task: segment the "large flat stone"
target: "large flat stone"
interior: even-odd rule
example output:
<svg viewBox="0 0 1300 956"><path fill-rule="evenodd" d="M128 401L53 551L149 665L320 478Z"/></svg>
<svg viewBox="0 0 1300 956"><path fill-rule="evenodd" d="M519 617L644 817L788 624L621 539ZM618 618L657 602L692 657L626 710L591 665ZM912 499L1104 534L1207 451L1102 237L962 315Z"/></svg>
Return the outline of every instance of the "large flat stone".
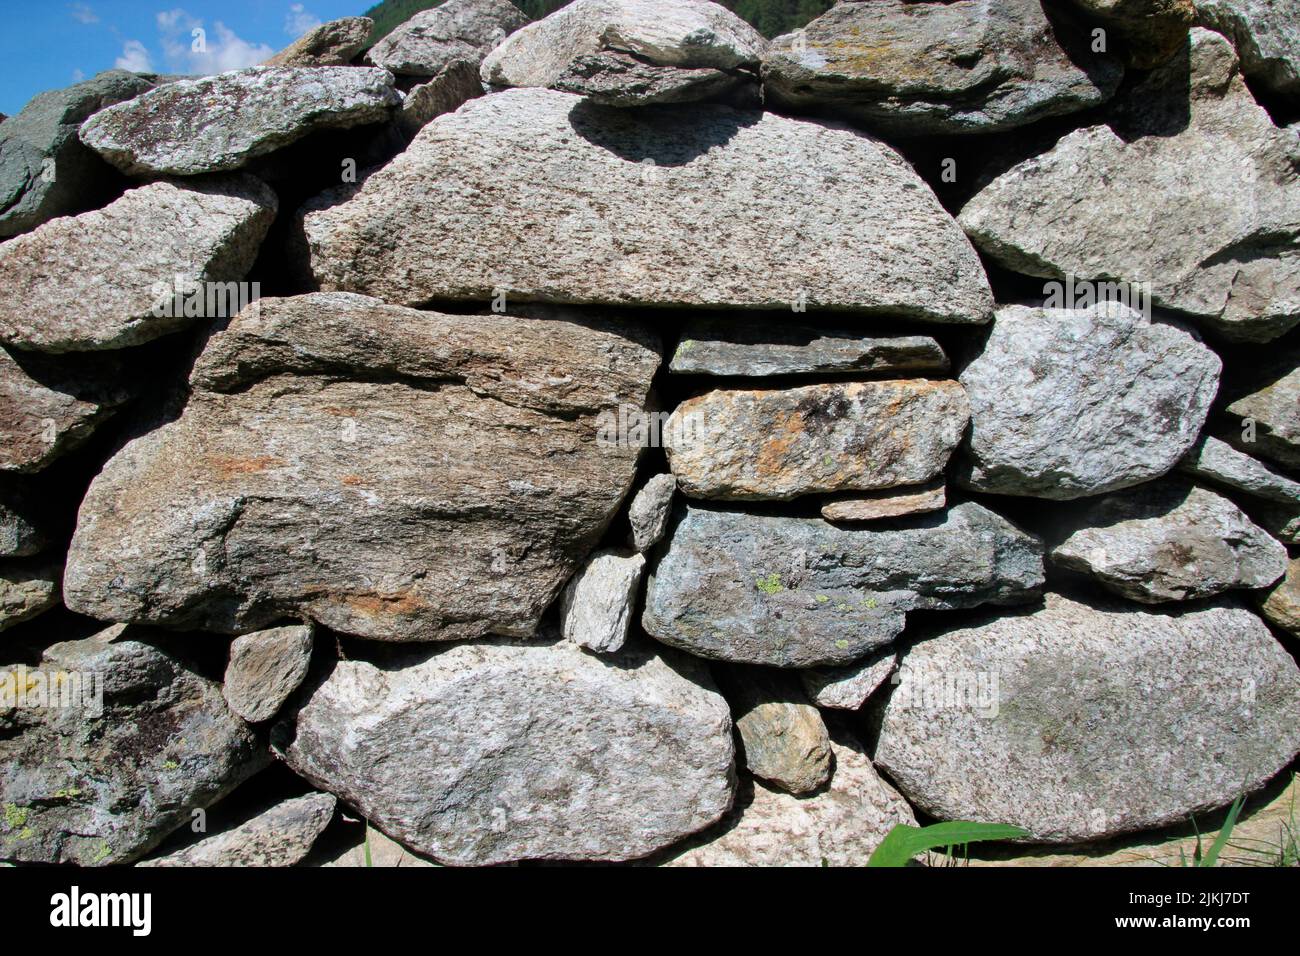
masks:
<svg viewBox="0 0 1300 956"><path fill-rule="evenodd" d="M529 22L529 18L508 0L447 0L433 8L419 11L375 44L366 55L367 61L399 75L418 76L434 76L455 59L465 59L479 65L486 54L512 33Z"/></svg>

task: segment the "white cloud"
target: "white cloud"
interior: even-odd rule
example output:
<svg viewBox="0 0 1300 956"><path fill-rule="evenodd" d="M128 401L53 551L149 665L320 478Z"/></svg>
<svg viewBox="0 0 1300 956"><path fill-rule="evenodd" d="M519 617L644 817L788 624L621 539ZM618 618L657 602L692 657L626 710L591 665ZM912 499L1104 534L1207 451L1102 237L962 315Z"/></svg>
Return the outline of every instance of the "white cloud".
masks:
<svg viewBox="0 0 1300 956"><path fill-rule="evenodd" d="M77 68L72 71L72 78L74 82L82 82L85 78L85 74L81 69Z"/></svg>
<svg viewBox="0 0 1300 956"><path fill-rule="evenodd" d="M210 74L245 68L263 62L277 52L266 44L253 44L241 38L220 21L214 21L209 30L203 20L192 16L184 9L176 8L171 10L158 12L156 19L165 58L172 69L189 74ZM195 31L202 31L196 37Z"/></svg>
<svg viewBox="0 0 1300 956"><path fill-rule="evenodd" d="M322 22L316 15L306 10L302 3L295 3L290 6L289 12L285 20L284 29L286 34L295 39L320 26Z"/></svg>
<svg viewBox="0 0 1300 956"><path fill-rule="evenodd" d="M149 73L154 71L150 53L142 42L138 40L127 40L124 45L122 55L117 58L114 64L116 68L136 72Z"/></svg>
<svg viewBox="0 0 1300 956"><path fill-rule="evenodd" d="M85 3L77 2L69 5L70 14L72 18L83 24L88 25L99 22L99 17L91 7Z"/></svg>

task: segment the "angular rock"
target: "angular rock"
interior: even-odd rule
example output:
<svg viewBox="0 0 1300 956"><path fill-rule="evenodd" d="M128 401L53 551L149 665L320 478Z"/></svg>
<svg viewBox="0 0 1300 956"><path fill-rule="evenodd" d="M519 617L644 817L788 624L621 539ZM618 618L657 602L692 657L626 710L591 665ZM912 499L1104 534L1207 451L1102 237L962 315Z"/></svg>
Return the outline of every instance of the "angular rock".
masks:
<svg viewBox="0 0 1300 956"><path fill-rule="evenodd" d="M777 390L716 390L681 403L666 425L665 450L679 488L691 497L734 500L786 500L805 494L879 489L927 482L942 472L970 420L966 395L956 382L917 379L820 384Z"/></svg>
<svg viewBox="0 0 1300 956"><path fill-rule="evenodd" d="M46 537L37 519L33 517L29 504L25 498L9 493L0 493L0 558L24 557L38 553L46 546Z"/></svg>
<svg viewBox="0 0 1300 956"><path fill-rule="evenodd" d="M1123 45L1126 63L1142 70L1157 67L1171 59L1185 43L1189 29L1196 20L1196 10L1193 0L1074 0L1074 4L1104 25L1109 43L1112 35Z"/></svg>
<svg viewBox="0 0 1300 956"><path fill-rule="evenodd" d="M884 709L875 760L912 804L935 818L1006 823L1024 827L1037 842L1070 843L1176 823L1225 805L1261 785L1300 753L1300 670L1259 619L1239 606L1223 605L1173 614L1086 605L1052 593L1041 609L943 630L914 646L904 659L900 682Z"/></svg>
<svg viewBox="0 0 1300 956"><path fill-rule="evenodd" d="M742 743L746 767L755 776L788 793L804 795L814 792L830 779L832 770L830 741L827 729L817 709L808 703L793 676L753 669L727 675L724 686L733 709L733 719Z"/></svg>
<svg viewBox="0 0 1300 956"><path fill-rule="evenodd" d="M1206 598L1234 588L1260 588L1273 584L1286 570L1287 555L1284 547L1256 525L1227 498L1185 482L1170 481L1146 484L1134 489L1101 498L1069 520L1058 544L1048 552L1052 563L1093 576L1103 587L1129 599L1151 604Z"/></svg>
<svg viewBox="0 0 1300 956"><path fill-rule="evenodd" d="M57 606L60 600L62 568L57 562L0 562L0 631L29 620Z"/></svg>
<svg viewBox="0 0 1300 956"><path fill-rule="evenodd" d="M366 825L359 835L359 842L347 847L344 851L322 863L322 867L393 868L430 868L439 866L415 854L377 829Z"/></svg>
<svg viewBox="0 0 1300 956"><path fill-rule="evenodd" d="M946 506L946 484L941 478L926 485L902 487L868 494L852 494L824 501L821 507L821 516L829 522L856 522L877 520L941 510Z"/></svg>
<svg viewBox="0 0 1300 956"><path fill-rule="evenodd" d="M76 367L65 367L40 357L19 353L15 356L0 347L0 472L35 472L78 445L130 398L127 388L119 384L121 367L116 361L95 362L92 369L79 362ZM6 308L0 299L0 314Z"/></svg>
<svg viewBox="0 0 1300 956"><path fill-rule="evenodd" d="M686 660L667 661L639 650L608 659L594 656L565 641L546 646L504 641L455 645L399 666L342 661L306 701L293 724L276 737L291 768L318 786L337 794L392 837L442 863L483 865L530 859L625 860L643 857L715 822L731 807L734 781L731 723L725 702L709 685L704 669Z"/></svg>
<svg viewBox="0 0 1300 956"><path fill-rule="evenodd" d="M615 551L606 550L595 553L577 573L562 595L560 611L562 632L565 638L582 647L600 653L613 653L621 650L627 638L645 562L644 555L637 553L628 555Z"/></svg>
<svg viewBox="0 0 1300 956"><path fill-rule="evenodd" d="M1178 467L1180 471L1254 496L1300 508L1300 484L1274 471L1255 459L1235 449L1227 443L1212 436L1204 436L1180 461Z"/></svg>
<svg viewBox="0 0 1300 956"><path fill-rule="evenodd" d="M435 77L411 90L406 96L397 115L397 125L411 138L433 119L445 113L453 112L469 100L482 95L483 89L475 62L462 59L450 62Z"/></svg>
<svg viewBox="0 0 1300 956"><path fill-rule="evenodd" d="M143 867L287 867L297 865L307 856L316 840L333 819L337 800L330 794L314 793L284 801L236 827L206 838L175 852L138 863Z"/></svg>
<svg viewBox="0 0 1300 956"><path fill-rule="evenodd" d="M1153 304L1187 313L1222 336L1233 340L1268 341L1300 322L1300 188L1294 176L1297 147L1294 135L1276 127L1236 74L1236 60L1227 40L1206 30L1194 29L1185 54L1155 71L1132 91L1111 123L1070 132L1046 152L1008 170L976 194L961 211L959 221L976 244L1001 266L1029 275L1056 280L1066 276L1115 284L1146 283Z"/></svg>
<svg viewBox="0 0 1300 956"><path fill-rule="evenodd" d="M1269 593L1261 605L1261 611L1267 620L1279 628L1300 638L1300 558L1290 561L1285 576Z"/></svg>
<svg viewBox="0 0 1300 956"><path fill-rule="evenodd" d="M788 309L800 300L810 308L853 309L862 317L883 313L950 322L983 323L991 313L992 296L977 257L930 191L894 151L850 131L716 105L660 108L651 115L589 105L573 95L545 90L512 90L478 99L429 123L402 156L372 175L350 200L328 195L305 212L304 229L311 272L321 288L363 292L398 304L421 305L437 299L490 301L502 291L513 301ZM699 228L705 210L710 228Z"/></svg>
<svg viewBox="0 0 1300 956"><path fill-rule="evenodd" d="M897 824L917 825L908 803L877 773L861 744L841 729L831 734L836 768L826 791L803 800L753 783L742 784L735 809L722 824L665 863L670 866L806 866L863 866L889 831Z"/></svg>
<svg viewBox="0 0 1300 956"><path fill-rule="evenodd" d="M682 103L721 97L744 85L757 86L752 75L736 74L710 68L685 68L647 63L628 54L610 51L577 55L549 87L582 96L597 104L619 107Z"/></svg>
<svg viewBox="0 0 1300 956"><path fill-rule="evenodd" d="M25 232L55 217L79 213L110 188L115 173L79 141L77 133L82 122L100 110L153 89L153 83L127 71L112 70L67 88L38 94L18 115L5 119L0 131L0 239Z"/></svg>
<svg viewBox="0 0 1300 956"><path fill-rule="evenodd" d="M808 667L849 664L900 635L908 610L969 608L984 603L1009 604L1033 599L1043 582L1042 543L979 504L967 501L939 515L923 516L888 525L846 529L817 519L753 514L693 505L682 507L667 547L650 575L643 624L646 631L661 641L705 658L782 667Z"/></svg>
<svg viewBox="0 0 1300 956"><path fill-rule="evenodd" d="M969 486L984 492L1068 500L1129 487L1168 473L1197 440L1216 392L1222 364L1216 355L1183 330L1150 320L1119 303L1103 303L1088 309L1043 309L1012 305L1000 309L983 350L959 376L969 399L972 421L963 476Z"/></svg>
<svg viewBox="0 0 1300 956"><path fill-rule="evenodd" d="M449 63L458 59L470 60L476 65L481 63L485 55L507 37L529 22L529 18L507 0L448 0L434 8L420 11L376 43L367 54L367 61L399 75L420 76L435 76Z"/></svg>
<svg viewBox="0 0 1300 956"><path fill-rule="evenodd" d="M858 710L894 671L897 664L897 653L890 649L875 652L846 667L805 669L799 672L807 695L819 707L834 709Z"/></svg>
<svg viewBox="0 0 1300 956"><path fill-rule="evenodd" d="M288 698L301 684L307 673L313 649L313 630L311 626L293 625L262 631L237 638L232 644L223 684L223 694L230 709L250 723L258 723L272 718Z"/></svg>
<svg viewBox="0 0 1300 956"><path fill-rule="evenodd" d="M661 540L666 530L676 489L676 478L670 473L661 473L650 478L634 496L628 510L629 523L631 527L630 544L638 552L647 552Z"/></svg>
<svg viewBox="0 0 1300 956"><path fill-rule="evenodd" d="M978 133L1004 130L1099 105L1114 95L1124 68L1114 58L1091 55L1081 40L1067 52L1057 37L1071 34L1054 30L1038 0L956 0L952 2L909 2L902 0L839 3L804 28L773 40L762 65L766 101L793 111L826 110L898 135Z"/></svg>
<svg viewBox="0 0 1300 956"><path fill-rule="evenodd" d="M1275 505L1268 503L1252 504L1251 513L1253 518L1263 527L1279 540L1287 544L1300 545L1300 508Z"/></svg>
<svg viewBox="0 0 1300 956"><path fill-rule="evenodd" d="M757 67L767 42L755 29L720 4L698 0L575 0L548 16L517 31L484 59L481 74L484 82L497 86L526 87L551 87L573 69L576 60L608 53L630 55L619 62L639 61L647 65L688 70L723 71Z"/></svg>
<svg viewBox="0 0 1300 956"><path fill-rule="evenodd" d="M1196 0L1195 5L1200 23L1223 34L1231 39L1241 60L1243 72L1269 92L1292 97L1300 95L1300 24L1293 0Z"/></svg>
<svg viewBox="0 0 1300 956"><path fill-rule="evenodd" d="M493 632L525 637L599 539L632 483L638 449L599 443L597 421L613 406L642 408L659 358L654 335L629 322L592 316L443 315L406 309L344 293L256 301L210 342L192 374L193 395L180 418L130 443L104 467L84 499L71 548L66 586L68 606L102 619L164 622L171 627L243 633L289 618L309 619L341 632L377 640L460 640Z"/></svg>
<svg viewBox="0 0 1300 956"><path fill-rule="evenodd" d="M712 318L688 321L670 364L670 372L724 376L756 376L836 373L947 372L949 361L939 344L929 336L870 336L844 329L824 329L809 326L743 323L733 319Z"/></svg>
<svg viewBox="0 0 1300 956"><path fill-rule="evenodd" d="M80 128L81 141L123 172L134 175L189 175L234 170L318 130L347 128L386 120L400 101L389 72L372 68L259 66L205 77L172 81L131 101L98 112Z"/></svg>
<svg viewBox="0 0 1300 956"><path fill-rule="evenodd" d="M68 683L72 706L0 709L0 787L7 811L0 832L0 858L17 862L91 865L129 862L145 854L175 829L190 822L192 811L209 807L267 764L268 756L249 727L227 709L218 685L203 677L151 632L115 627L88 639L55 644L44 651L40 666L26 672L29 688L60 673L78 678L81 684ZM102 713L94 700L102 691Z"/></svg>
<svg viewBox="0 0 1300 956"><path fill-rule="evenodd" d="M370 18L358 16L341 18L324 23L305 34L288 47L266 61L264 66L307 67L346 66L362 51L369 39L374 23Z"/></svg>
<svg viewBox="0 0 1300 956"><path fill-rule="evenodd" d="M269 188L250 176L240 176L187 184L160 181L132 189L103 209L59 219L0 245L0 343L14 347L50 352L115 349L138 344L194 324L200 317L222 311L220 303L235 301L237 290L224 284L241 281L251 267L277 210L277 198ZM166 243L158 240L159 223L185 225L169 230ZM196 283L204 283L201 297L190 293Z"/></svg>
<svg viewBox="0 0 1300 956"><path fill-rule="evenodd" d="M1253 375L1254 382L1265 382L1227 406L1227 413L1238 417L1243 425L1252 423L1250 435L1241 427L1226 434L1229 440L1244 452L1265 458L1300 474L1300 351L1290 350L1263 364Z"/></svg>

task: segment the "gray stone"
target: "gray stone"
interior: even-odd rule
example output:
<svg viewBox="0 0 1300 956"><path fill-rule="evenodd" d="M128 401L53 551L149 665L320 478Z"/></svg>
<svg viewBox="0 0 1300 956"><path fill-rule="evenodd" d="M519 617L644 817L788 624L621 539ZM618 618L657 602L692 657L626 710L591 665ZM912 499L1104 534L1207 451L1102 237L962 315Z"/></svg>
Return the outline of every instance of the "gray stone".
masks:
<svg viewBox="0 0 1300 956"><path fill-rule="evenodd" d="M349 846L340 853L321 863L323 867L393 868L431 868L439 866L415 854L377 829L366 825L359 837L359 842Z"/></svg>
<svg viewBox="0 0 1300 956"><path fill-rule="evenodd" d="M992 312L992 297L977 256L925 184L893 150L850 131L717 105L658 108L653 115L586 104L579 97L549 90L520 89L482 97L428 124L401 156L371 176L350 200L330 193L305 212L304 231L311 271L321 288L360 292L409 306L447 299L488 302L501 293L512 301L788 309L798 301L813 309L853 309L863 321L880 314L953 322L984 323Z"/></svg>
<svg viewBox="0 0 1300 956"><path fill-rule="evenodd" d="M1260 606L1262 614L1271 623L1295 636L1300 637L1300 557L1289 562L1285 576L1268 594Z"/></svg>
<svg viewBox="0 0 1300 956"><path fill-rule="evenodd" d="M757 93L756 77L746 74L735 74L711 68L685 68L647 63L628 54L610 51L577 55L550 86L554 89L583 96L595 103L617 107L623 107L690 102L727 96L741 86L752 85Z"/></svg>
<svg viewBox="0 0 1300 956"><path fill-rule="evenodd" d="M1287 478L1214 436L1204 436L1179 462L1179 470L1192 475L1250 495L1300 508L1300 483Z"/></svg>
<svg viewBox="0 0 1300 956"><path fill-rule="evenodd" d="M1074 4L1105 26L1108 44L1116 37L1123 46L1126 63L1138 69L1151 69L1169 61L1185 43L1189 27L1196 21L1196 8L1191 0L1073 0Z"/></svg>
<svg viewBox="0 0 1300 956"><path fill-rule="evenodd" d="M1293 97L1300 94L1300 11L1293 0L1196 0L1195 5L1200 23L1230 37L1241 59L1243 72L1269 92Z"/></svg>
<svg viewBox="0 0 1300 956"><path fill-rule="evenodd" d="M915 807L936 818L1007 823L1025 828L1035 842L1070 843L1178 823L1223 806L1262 785L1300 753L1300 669L1256 616L1230 604L1174 613L1092 606L1050 594L1043 608L967 626L950 627L915 645L904 658L900 682L884 709L875 760Z"/></svg>
<svg viewBox="0 0 1300 956"><path fill-rule="evenodd" d="M597 422L613 406L642 408L659 358L655 335L628 321L560 312L517 315L449 315L411 310L348 294L316 294L255 302L211 340L192 373L192 395L180 418L130 443L103 468L82 503L65 582L68 606L101 619L165 623L170 627L245 633L289 618L310 619L337 631L377 640L458 640L495 632L525 637L599 539L632 484L638 449L599 444Z"/></svg>
<svg viewBox="0 0 1300 956"><path fill-rule="evenodd" d="M805 494L881 489L927 482L942 472L969 422L969 408L963 389L955 381L903 380L817 384L786 389L712 391L681 403L666 424L665 450L680 491L691 497L734 500L786 500Z"/></svg>
<svg viewBox="0 0 1300 956"><path fill-rule="evenodd" d="M1170 481L1147 484L1099 499L1068 520L1059 543L1048 552L1052 563L1090 575L1107 589L1137 602L1156 603L1207 598L1234 588L1261 588L1272 584L1285 572L1287 557L1284 547L1256 525L1227 498L1185 482Z"/></svg>
<svg viewBox="0 0 1300 956"><path fill-rule="evenodd" d="M126 174L145 176L162 174L189 175L239 169L253 159L288 145L317 130L345 128L385 121L400 102L391 73L373 68L260 66L216 75L167 83L129 102L100 111L80 127L80 140Z"/></svg>
<svg viewBox="0 0 1300 956"><path fill-rule="evenodd" d="M901 487L868 494L850 494L825 500L821 506L821 514L824 519L834 522L852 522L871 521L941 510L946 506L946 484L941 478L926 485Z"/></svg>
<svg viewBox="0 0 1300 956"><path fill-rule="evenodd" d="M936 341L928 336L871 336L844 329L824 329L805 325L743 322L733 318L712 318L687 321L670 365L670 372L745 377L797 374L924 372L946 372L949 368L948 358Z"/></svg>
<svg viewBox="0 0 1300 956"><path fill-rule="evenodd" d="M0 491L0 558L24 557L39 553L46 545L47 540L40 523L33 515L29 502L25 497Z"/></svg>
<svg viewBox="0 0 1300 956"><path fill-rule="evenodd" d="M661 473L650 478L634 496L629 506L628 515L631 528L630 544L637 552L647 552L661 540L666 530L676 489L676 478L670 473Z"/></svg>
<svg viewBox="0 0 1300 956"><path fill-rule="evenodd" d="M420 11L376 43L367 54L367 61L399 75L435 76L449 63L457 59L467 59L478 65L487 53L508 36L529 22L529 18L507 0L447 0L434 8Z"/></svg>
<svg viewBox="0 0 1300 956"><path fill-rule="evenodd" d="M62 569L61 564L45 561L7 561L0 564L0 631L29 620L57 606L60 600Z"/></svg>
<svg viewBox="0 0 1300 956"><path fill-rule="evenodd" d="M870 654L859 661L845 667L805 669L799 672L807 695L816 706L833 709L858 710L895 670L897 663L897 653L891 649L884 649Z"/></svg>
<svg viewBox="0 0 1300 956"><path fill-rule="evenodd" d="M109 187L116 174L91 151L81 144L76 133L84 120L100 110L154 88L150 81L131 73L114 69L67 88L38 94L18 115L5 119L0 131L0 239L25 232L55 217L81 212Z"/></svg>
<svg viewBox="0 0 1300 956"><path fill-rule="evenodd" d="M809 704L793 675L751 668L727 675L723 684L732 707L736 729L741 739L746 767L755 776L782 790L797 795L806 795L819 789L830 779L832 770L830 741L827 729L817 709Z"/></svg>
<svg viewBox="0 0 1300 956"><path fill-rule="evenodd" d="M0 245L0 343L21 348L55 352L113 349L138 344L193 324L200 318L222 311L220 303L234 301L237 290L223 284L241 281L251 267L278 208L274 192L249 175L191 183L156 182L134 188L103 209L55 220ZM184 224L168 229L166 242L158 240L160 224ZM189 294L195 283L204 283L202 296ZM57 269L58 282L50 281L51 269Z"/></svg>
<svg viewBox="0 0 1300 956"><path fill-rule="evenodd" d="M707 69L719 71L758 66L766 42L756 30L725 7L705 0L575 0L543 19L520 29L485 58L482 68L482 80L495 86L550 87L560 80L579 58L604 52L623 53L649 65L687 70Z"/></svg>
<svg viewBox="0 0 1300 956"><path fill-rule="evenodd" d="M789 111L827 110L900 135L976 133L1005 130L1047 117L1063 115L1099 105L1114 94L1124 68L1113 58L1091 55L1084 41L1067 52L1053 27L1038 0L956 0L952 2L909 2L902 0L839 3L802 29L773 40L762 67L767 101Z"/></svg>
<svg viewBox="0 0 1300 956"><path fill-rule="evenodd" d="M706 658L783 667L806 667L847 664L894 640L903 631L906 612L921 609L943 610L1032 600L1043 583L1042 543L979 504L967 501L940 513L887 524L843 529L818 519L755 514L690 505L682 508L667 547L651 573L643 622L646 631L661 641Z"/></svg>
<svg viewBox="0 0 1300 956"><path fill-rule="evenodd" d="M395 667L343 660L309 696L292 725L275 735L290 766L318 786L337 794L392 837L442 863L484 865L531 859L625 860L643 857L713 823L731 807L734 783L731 723L725 702L710 686L702 666L634 651L611 658L594 656L567 642L546 645L493 641L457 644Z"/></svg>
<svg viewBox="0 0 1300 956"><path fill-rule="evenodd" d="M180 850L138 863L143 867L287 867L297 865L307 856L316 840L333 819L337 800L330 794L314 793L281 802L236 827L208 837Z"/></svg>
<svg viewBox="0 0 1300 956"><path fill-rule="evenodd" d="M748 866L863 867L888 832L899 824L916 826L916 820L906 801L880 777L860 743L842 729L832 733L835 772L826 791L802 799L752 783L742 784L735 809L722 824L667 861L665 865L721 867Z"/></svg>
<svg viewBox="0 0 1300 956"><path fill-rule="evenodd" d="M1300 474L1300 350L1292 349L1262 362L1252 373L1253 387L1247 394L1239 396L1227 406L1227 412L1240 420L1241 427L1226 433L1226 437L1243 452L1265 458Z"/></svg>
<svg viewBox="0 0 1300 956"><path fill-rule="evenodd" d="M271 719L307 675L313 648L313 628L309 625L291 625L258 632L237 638L232 644L223 684L223 695L232 710L251 724Z"/></svg>
<svg viewBox="0 0 1300 956"><path fill-rule="evenodd" d="M1275 505L1268 503L1251 504L1252 517L1263 527L1279 540L1287 544L1300 545L1300 508Z"/></svg>
<svg viewBox="0 0 1300 956"><path fill-rule="evenodd" d="M433 119L445 113L453 112L469 100L482 95L483 87L479 78L477 65L473 61L461 59L451 61L433 78L411 90L406 96L397 115L397 125L411 138Z"/></svg>
<svg viewBox="0 0 1300 956"><path fill-rule="evenodd" d="M1235 57L1227 40L1206 30L1193 29L1187 52L1149 75L1131 91L1110 123L1070 132L1045 153L1016 165L979 191L962 209L959 220L975 243L996 262L1014 271L1053 280L1068 276L1115 284L1146 283L1152 303L1185 313L1217 333L1232 340L1265 341L1282 334L1300 319L1300 190L1293 173L1299 151L1294 134L1276 128L1237 74Z"/></svg>
<svg viewBox="0 0 1300 956"><path fill-rule="evenodd" d="M168 649L163 637L144 630L115 627L88 639L55 644L45 650L39 667L27 670L28 685L60 674L78 676L82 685L68 684L72 706L0 708L0 787L7 811L0 827L0 858L19 862L88 865L126 863L143 856L173 830L190 822L193 811L208 808L267 764L269 757L249 727L227 709L219 688ZM102 690L102 714L93 700Z"/></svg>
<svg viewBox="0 0 1300 956"><path fill-rule="evenodd" d="M964 478L972 488L992 493L1062 499L1093 495L1137 485L1170 471L1197 440L1217 390L1222 363L1217 356L1186 332L1170 325L1151 322L1139 313L1115 302L1084 309L1043 309L1012 305L999 310L991 333L981 351L959 376L972 410Z"/></svg>
<svg viewBox="0 0 1300 956"><path fill-rule="evenodd" d="M620 651L627 639L645 560L641 553L625 554L615 551L606 550L595 553L575 575L562 595L560 611L562 632L565 638L580 646L599 653L612 653Z"/></svg>
<svg viewBox="0 0 1300 956"><path fill-rule="evenodd" d="M288 47L266 61L263 65L289 67L318 67L347 65L362 51L370 37L374 24L370 17L343 17L324 23L306 33Z"/></svg>

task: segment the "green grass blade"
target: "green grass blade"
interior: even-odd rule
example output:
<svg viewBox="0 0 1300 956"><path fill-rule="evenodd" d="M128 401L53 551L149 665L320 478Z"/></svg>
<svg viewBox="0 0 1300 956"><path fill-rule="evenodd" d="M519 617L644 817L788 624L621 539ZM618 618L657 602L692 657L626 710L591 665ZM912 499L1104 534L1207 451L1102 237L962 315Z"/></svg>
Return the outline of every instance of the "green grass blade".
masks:
<svg viewBox="0 0 1300 956"><path fill-rule="evenodd" d="M1244 795L1238 797L1233 803L1218 835L1200 865L1207 867L1212 867L1216 865L1221 852L1226 845L1234 828L1245 799Z"/></svg>
<svg viewBox="0 0 1300 956"><path fill-rule="evenodd" d="M904 824L896 825L875 850L867 863L868 867L904 867L915 855L942 847L947 848L981 841L1009 839L1028 836L1028 832L1016 826L965 821L951 821L920 828Z"/></svg>

